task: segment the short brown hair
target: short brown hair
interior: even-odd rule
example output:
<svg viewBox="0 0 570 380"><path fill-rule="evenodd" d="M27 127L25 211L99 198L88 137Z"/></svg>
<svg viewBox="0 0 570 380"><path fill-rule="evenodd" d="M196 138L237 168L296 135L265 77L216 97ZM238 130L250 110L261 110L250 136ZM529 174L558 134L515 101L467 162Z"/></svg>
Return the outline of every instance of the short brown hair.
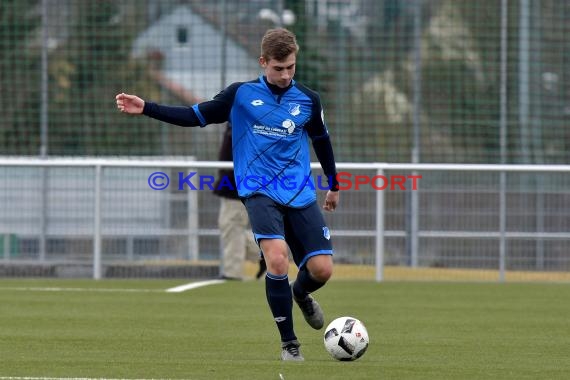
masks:
<svg viewBox="0 0 570 380"><path fill-rule="evenodd" d="M261 45L261 56L267 60L274 59L278 61L284 61L289 55L293 53L297 54L299 47L297 43L295 35L289 30L282 28L276 28L274 29L269 29L262 38Z"/></svg>

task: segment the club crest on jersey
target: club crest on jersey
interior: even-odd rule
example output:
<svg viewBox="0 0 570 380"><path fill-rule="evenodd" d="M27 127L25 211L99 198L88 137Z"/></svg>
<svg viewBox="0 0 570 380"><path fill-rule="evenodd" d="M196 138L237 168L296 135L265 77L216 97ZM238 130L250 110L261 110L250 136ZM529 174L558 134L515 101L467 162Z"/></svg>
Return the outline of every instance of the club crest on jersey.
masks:
<svg viewBox="0 0 570 380"><path fill-rule="evenodd" d="M287 129L287 131L289 134L293 133L294 130L296 126L294 122L292 120L288 119L287 119L282 122L282 127Z"/></svg>
<svg viewBox="0 0 570 380"><path fill-rule="evenodd" d="M325 239L330 240L330 232L329 228L325 226L326 227L322 227L323 231L323 235Z"/></svg>
<svg viewBox="0 0 570 380"><path fill-rule="evenodd" d="M301 113L300 106L299 104L295 103L289 103L289 112L292 116L296 116L300 114Z"/></svg>

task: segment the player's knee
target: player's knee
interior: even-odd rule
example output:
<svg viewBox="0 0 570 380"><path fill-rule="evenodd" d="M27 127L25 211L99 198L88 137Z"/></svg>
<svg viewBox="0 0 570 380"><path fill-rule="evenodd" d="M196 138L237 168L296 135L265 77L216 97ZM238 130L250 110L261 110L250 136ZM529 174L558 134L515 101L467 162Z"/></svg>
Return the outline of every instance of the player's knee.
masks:
<svg viewBox="0 0 570 380"><path fill-rule="evenodd" d="M332 265L330 265L324 264L311 269L311 276L316 280L320 282L327 282L331 277L333 272L333 268Z"/></svg>
<svg viewBox="0 0 570 380"><path fill-rule="evenodd" d="M327 282L332 275L333 271L333 264L332 257L328 255L318 255L310 258L307 264L307 268L312 278L320 282Z"/></svg>
<svg viewBox="0 0 570 380"><path fill-rule="evenodd" d="M264 253L266 259L267 269L270 273L277 275L282 275L287 273L289 266L289 261L287 253L282 254L277 252L274 252L271 254Z"/></svg>

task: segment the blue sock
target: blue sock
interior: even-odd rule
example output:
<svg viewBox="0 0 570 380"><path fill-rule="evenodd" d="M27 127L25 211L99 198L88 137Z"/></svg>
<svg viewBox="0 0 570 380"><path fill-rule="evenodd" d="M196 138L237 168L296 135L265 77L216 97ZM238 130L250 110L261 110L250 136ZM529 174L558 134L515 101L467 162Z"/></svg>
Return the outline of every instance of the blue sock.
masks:
<svg viewBox="0 0 570 380"><path fill-rule="evenodd" d="M292 306L293 304L291 290L289 284L287 275L278 276L267 272L266 277L266 292L267 300L280 334L282 342L285 342L297 339L293 327Z"/></svg>
<svg viewBox="0 0 570 380"><path fill-rule="evenodd" d="M297 299L303 299L309 294L321 288L326 283L316 281L310 274L305 266L299 270L298 274L293 286L293 292Z"/></svg>

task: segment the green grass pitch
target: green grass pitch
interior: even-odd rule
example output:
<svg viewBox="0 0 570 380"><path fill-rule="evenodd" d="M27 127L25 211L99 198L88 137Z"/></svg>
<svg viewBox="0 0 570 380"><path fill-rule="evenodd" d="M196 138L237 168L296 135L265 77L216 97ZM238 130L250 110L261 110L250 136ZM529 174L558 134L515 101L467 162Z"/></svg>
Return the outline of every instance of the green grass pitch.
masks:
<svg viewBox="0 0 570 380"><path fill-rule="evenodd" d="M302 363L281 362L278 335L266 303L263 282L228 282L178 293L166 293L165 289L183 284L181 280L59 280L1 279L0 284L0 379L32 377L46 378L181 379L286 379L439 379L567 379L570 373L570 286L562 284L506 284L333 281L315 294L326 313L326 323L339 316L352 315L362 320L369 331L371 342L367 353L356 362L337 362L328 356L322 344L323 330L316 331L307 326L296 305L294 311L296 329L306 361Z"/></svg>

